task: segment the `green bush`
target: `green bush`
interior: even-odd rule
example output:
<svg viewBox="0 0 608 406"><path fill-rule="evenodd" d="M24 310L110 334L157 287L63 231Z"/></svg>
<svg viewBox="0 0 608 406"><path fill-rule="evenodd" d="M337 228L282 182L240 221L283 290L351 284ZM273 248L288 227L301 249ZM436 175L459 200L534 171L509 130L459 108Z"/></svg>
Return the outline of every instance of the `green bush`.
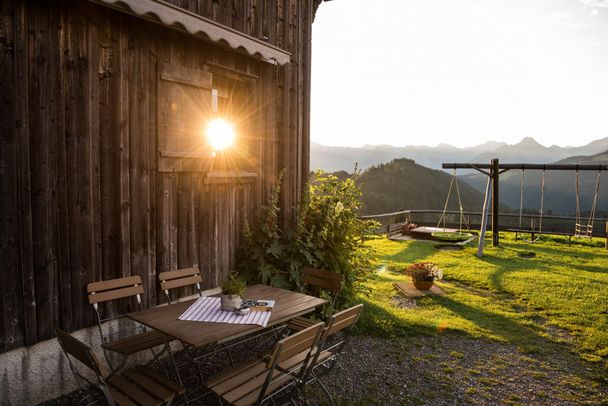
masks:
<svg viewBox="0 0 608 406"><path fill-rule="evenodd" d="M361 203L361 192L355 182L357 174L342 180L318 170L311 179L301 203L298 207L295 225L287 231L280 229L278 223L280 186L283 174L281 173L269 200L260 210L254 225L245 224L244 240L238 252L238 266L241 274L245 276L249 282L259 282L289 289L299 289L299 279L301 267L310 266L344 274L345 284L335 304L338 309L351 303L357 293L365 293L365 282L372 273L370 248L364 243L373 236L378 224L372 221L365 221L358 218L358 214ZM335 310L326 307L325 312L329 313ZM321 292L321 296L329 297L327 292Z"/></svg>

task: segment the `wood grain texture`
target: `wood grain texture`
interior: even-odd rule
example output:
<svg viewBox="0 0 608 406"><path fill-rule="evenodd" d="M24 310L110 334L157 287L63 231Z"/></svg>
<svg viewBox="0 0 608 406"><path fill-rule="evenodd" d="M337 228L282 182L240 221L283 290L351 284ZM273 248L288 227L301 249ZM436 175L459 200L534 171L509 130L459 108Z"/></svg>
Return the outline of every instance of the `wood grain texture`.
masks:
<svg viewBox="0 0 608 406"><path fill-rule="evenodd" d="M281 223L289 227L308 172L308 130L310 73L311 0L169 1L288 51L294 56L291 64L275 66L170 29L95 4L73 0L58 3L0 1L0 76L0 93L0 352L52 338L55 326L70 331L93 324L95 316L87 299L86 286L89 282L138 275L143 279L145 305L152 306L164 300L157 274L183 267L199 266L204 288L215 288L236 265L235 256L245 220L253 221L257 208L267 199L280 170L286 168L283 184ZM231 111L245 117L239 127L244 158L234 167L219 160L161 156L159 103L163 96L161 73L167 75L167 65L196 85L217 86L236 101ZM104 317L133 309L134 302L104 305L99 306ZM195 293L190 287L179 293Z"/></svg>
<svg viewBox="0 0 608 406"><path fill-rule="evenodd" d="M229 341L236 338L262 330L262 326L254 325L245 325L178 320L178 318L189 306L193 304L195 300L191 300L169 305L127 314L129 318L184 342L191 346L198 348L214 343ZM248 287L243 297L249 299L270 299L275 300L275 305L268 323L268 327L283 323L295 317L311 312L317 307L324 304L325 300L299 293L262 285L256 285Z"/></svg>

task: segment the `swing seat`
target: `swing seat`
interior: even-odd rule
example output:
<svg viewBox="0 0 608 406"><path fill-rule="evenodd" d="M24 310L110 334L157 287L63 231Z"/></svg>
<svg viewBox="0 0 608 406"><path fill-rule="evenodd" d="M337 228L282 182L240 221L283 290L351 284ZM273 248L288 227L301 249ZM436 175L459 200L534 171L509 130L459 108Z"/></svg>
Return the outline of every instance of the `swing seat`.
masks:
<svg viewBox="0 0 608 406"><path fill-rule="evenodd" d="M575 230L574 237L579 238L587 238L591 239L593 234L593 225L587 224L588 225L582 224L575 223Z"/></svg>
<svg viewBox="0 0 608 406"><path fill-rule="evenodd" d="M462 242L467 240L473 237L474 235L470 233L466 232L459 231L451 232L447 232L440 231L442 232L433 232L432 237L440 241L453 242Z"/></svg>

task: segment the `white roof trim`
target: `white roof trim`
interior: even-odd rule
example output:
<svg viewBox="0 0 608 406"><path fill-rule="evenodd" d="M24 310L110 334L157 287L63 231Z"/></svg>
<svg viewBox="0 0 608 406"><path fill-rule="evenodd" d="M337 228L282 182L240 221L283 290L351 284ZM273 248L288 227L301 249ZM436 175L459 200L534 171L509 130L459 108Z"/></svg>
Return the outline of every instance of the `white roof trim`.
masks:
<svg viewBox="0 0 608 406"><path fill-rule="evenodd" d="M272 45L206 18L160 0L89 0L95 3L110 7L181 31L185 31L190 34L214 43L224 44L233 49L274 64L283 65L290 63L290 53Z"/></svg>

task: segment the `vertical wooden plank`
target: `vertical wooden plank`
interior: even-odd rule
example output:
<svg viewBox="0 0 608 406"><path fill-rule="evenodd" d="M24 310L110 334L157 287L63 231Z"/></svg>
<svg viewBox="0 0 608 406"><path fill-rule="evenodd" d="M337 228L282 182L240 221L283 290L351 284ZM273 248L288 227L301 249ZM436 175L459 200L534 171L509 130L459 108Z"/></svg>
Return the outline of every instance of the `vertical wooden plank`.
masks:
<svg viewBox="0 0 608 406"><path fill-rule="evenodd" d="M71 297L69 301L73 304L72 315L72 327L77 328L83 326L83 308L79 305L81 297L77 291L78 277L81 271L80 265L81 261L78 244L79 239L78 224L78 173L80 169L78 165L78 136L79 130L77 121L81 111L76 96L77 90L80 86L79 69L78 65L81 61L78 56L77 38L82 35L82 30L78 30L74 17L71 13L67 13L65 27L65 56L66 60L65 107L64 113L66 125L65 131L66 179L66 195L68 226L69 244L67 251L70 256L68 273Z"/></svg>
<svg viewBox="0 0 608 406"><path fill-rule="evenodd" d="M88 60L86 73L88 82L87 106L89 111L88 132L89 143L88 150L90 165L88 176L89 187L85 198L87 209L84 214L88 215L85 221L85 230L90 234L86 244L91 256L91 261L88 267L84 282L75 288L85 291L87 284L92 281L100 280L102 276L101 253L101 226L100 203L100 146L101 140L99 128L99 75L98 70L100 45L98 19L95 17L100 8L91 4L86 4L85 13L89 16L88 23L87 50ZM90 310L84 312L84 321L86 325L94 324L94 314ZM81 304L86 310L90 306L85 298Z"/></svg>
<svg viewBox="0 0 608 406"><path fill-rule="evenodd" d="M93 115L90 96L91 92L92 76L96 74L96 65L90 66L90 29L86 19L82 19L82 13L70 14L69 22L68 81L69 104L66 99L66 119L70 123L66 131L70 178L69 182L70 230L72 234L70 252L72 258L71 263L72 303L74 307L73 316L74 328L80 328L92 321L92 313L87 304L84 286L95 276L95 250L93 192L94 165L93 158L93 137L96 125L90 120Z"/></svg>
<svg viewBox="0 0 608 406"><path fill-rule="evenodd" d="M63 317L61 304L62 300L60 278L61 271L60 264L60 254L58 218L59 208L59 170L58 163L63 147L55 141L61 137L65 130L64 126L63 103L61 72L62 66L59 62L61 57L61 32L62 28L61 17L61 10L57 8L45 9L47 16L47 37L45 41L47 45L47 65L46 98L44 102L47 113L47 152L48 170L46 177L48 230L47 235L48 246L47 269L49 276L49 285L50 289L47 293L51 302L52 316L51 328L47 333L47 338L54 336L54 327L61 325Z"/></svg>
<svg viewBox="0 0 608 406"><path fill-rule="evenodd" d="M118 136L119 149L120 153L119 174L119 195L120 211L119 215L120 239L119 243L120 255L120 274L116 277L124 277L132 275L130 253L131 249L130 216L130 168L129 164L130 158L130 145L129 141L130 127L129 115L130 105L130 101L129 84L132 78L131 66L133 65L133 57L129 48L129 35L126 28L130 24L130 20L126 17L120 16L120 31L118 39L119 49L119 67L120 73L119 86L119 90L116 101L119 107L119 114L120 126Z"/></svg>
<svg viewBox="0 0 608 406"><path fill-rule="evenodd" d="M0 194L2 198L0 208L0 280L0 306L2 310L0 317L0 352L7 351L22 345L27 341L32 343L36 338L36 323L24 315L23 300L24 295L29 293L22 289L22 275L25 266L30 266L28 257L20 261L21 254L30 247L27 237L29 228L22 228L22 217L27 218L28 213L22 215L29 205L20 210L22 197L20 193L20 178L24 175L21 163L22 142L21 135L27 137L24 131L27 125L27 97L17 97L18 92L27 88L27 75L18 69L25 66L24 51L26 47L23 5L5 2L0 5L0 53L6 62L0 65L0 76L5 79L0 82ZM23 158L29 163L29 155ZM28 314L35 316L35 311Z"/></svg>
<svg viewBox="0 0 608 406"><path fill-rule="evenodd" d="M157 231L155 224L157 206L156 193L156 184L155 179L157 171L156 165L158 148L157 141L157 104L158 52L157 50L158 38L151 36L149 38L147 71L146 69L145 76L147 88L148 102L147 106L148 110L146 125L147 125L147 150L146 163L148 183L148 191L147 195L148 209L148 213L147 222L149 229L147 233L146 246L148 269L148 306L157 305L159 284L156 271L157 267L156 262L156 235Z"/></svg>
<svg viewBox="0 0 608 406"><path fill-rule="evenodd" d="M101 242L101 281L117 277L116 272L120 265L118 244L119 238L119 225L118 221L120 208L119 203L119 182L120 174L118 170L120 163L120 156L118 135L120 131L120 111L116 99L120 97L119 76L121 72L118 63L120 49L118 45L117 30L118 28L111 23L111 12L108 10L103 13L103 25L100 34L100 56L98 61L99 83L99 135L105 140L100 145L100 190Z"/></svg>
<svg viewBox="0 0 608 406"><path fill-rule="evenodd" d="M195 206L195 213L197 236L198 263L200 268L203 279L203 286L206 289L211 287L211 260L209 246L210 246L209 229L209 214L208 185L204 185L204 175L195 176L197 186L197 190Z"/></svg>
<svg viewBox="0 0 608 406"><path fill-rule="evenodd" d="M300 169L301 171L301 182L299 192L298 201L300 201L306 187L310 170L310 116L311 82L311 54L313 11L312 1L306 2L305 16L305 20L303 28L304 34L304 40L303 44L305 61L302 70L304 79L302 86L303 97L302 126L302 133L301 152L302 156Z"/></svg>
<svg viewBox="0 0 608 406"><path fill-rule="evenodd" d="M190 214L192 210L191 203L192 182L190 173L180 173L178 178L177 199L177 244L178 268L190 266L190 237L191 233Z"/></svg>
<svg viewBox="0 0 608 406"><path fill-rule="evenodd" d="M156 284L152 278L153 285L150 286L149 274L154 272L150 267L149 258L150 232L151 226L150 217L151 213L150 198L149 148L151 143L148 128L148 96L149 50L146 44L147 37L145 33L149 25L139 22L133 28L132 42L133 63L130 67L132 80L130 82L129 116L130 128L129 134L130 150L130 163L129 170L131 202L130 206L131 242L131 264L132 274L139 274L144 281L144 287L147 293L145 301L147 302L150 295L154 298Z"/></svg>
<svg viewBox="0 0 608 406"><path fill-rule="evenodd" d="M66 63L65 52L67 48L65 30L66 30L65 11L61 10L56 24L57 36L56 40L57 46L57 52L56 56L58 69L56 105L57 117L57 129L53 141L56 145L56 164L57 171L56 188L57 206L55 215L56 241L56 249L58 261L58 290L60 299L61 327L68 331L73 331L72 311L73 307L71 299L72 293L70 271L70 239L68 213L67 168L66 141L65 99L66 95Z"/></svg>
<svg viewBox="0 0 608 406"><path fill-rule="evenodd" d="M33 259L35 283L38 340L46 339L52 329L53 319L53 310L52 306L53 288L50 278L52 273L49 231L51 227L49 220L49 173L51 169L48 154L48 124L49 120L47 108L47 84L50 79L47 75L49 63L47 54L48 44L48 15L45 9L31 10L28 16L29 31L28 64L29 68L28 73L28 98L30 102L29 111L30 135L30 148L31 160L35 163L31 171L31 196L33 247L34 255Z"/></svg>
<svg viewBox="0 0 608 406"><path fill-rule="evenodd" d="M5 63L0 64L0 76L9 80L0 80L0 197L0 230L3 230L0 234L0 352L6 351L8 346L8 338L13 336L10 321L10 314L12 313L11 298L15 293L8 290L9 269L14 270L18 269L18 248L16 243L18 239L18 226L15 218L18 213L16 175L16 144L14 127L15 123L14 84L14 64L15 46L13 32L13 25L14 5L6 2L0 2L0 55Z"/></svg>

